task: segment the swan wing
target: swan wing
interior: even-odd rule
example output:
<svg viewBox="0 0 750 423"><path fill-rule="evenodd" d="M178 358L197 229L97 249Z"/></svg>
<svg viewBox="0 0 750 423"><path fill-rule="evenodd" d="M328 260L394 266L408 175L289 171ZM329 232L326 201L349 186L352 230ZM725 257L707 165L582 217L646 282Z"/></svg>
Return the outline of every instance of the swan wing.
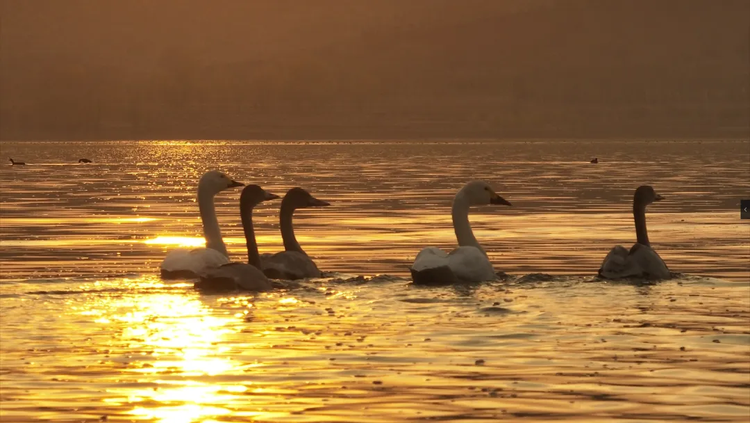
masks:
<svg viewBox="0 0 750 423"><path fill-rule="evenodd" d="M261 260L263 272L267 277L274 279L283 279L294 280L308 278L317 278L321 276L320 271L310 257L303 253L295 251L283 251Z"/></svg>
<svg viewBox="0 0 750 423"><path fill-rule="evenodd" d="M191 273L197 277L209 271L225 264L230 263L228 257L216 250L203 248L197 249L177 249L170 251L160 265L163 277L170 274L181 275L176 277L188 277Z"/></svg>
<svg viewBox="0 0 750 423"><path fill-rule="evenodd" d="M668 268L657 252L650 247L640 244L635 244L629 253L628 258L640 271L638 276L645 277L651 279L667 279L671 277L671 274Z"/></svg>
<svg viewBox="0 0 750 423"><path fill-rule="evenodd" d="M262 272L254 266L243 263L230 263L210 271L201 277L200 283L196 284L196 288L210 290L229 290L238 289L248 291L259 292L271 290L271 284L267 277Z"/></svg>
<svg viewBox="0 0 750 423"><path fill-rule="evenodd" d="M451 251L447 258L449 266L459 280L469 282L479 282L493 280L496 278L493 266L485 254L477 248L472 246L463 246Z"/></svg>
<svg viewBox="0 0 750 423"><path fill-rule="evenodd" d="M413 270L419 272L428 269L442 267L448 265L448 253L436 247L426 247L418 253L411 268Z"/></svg>

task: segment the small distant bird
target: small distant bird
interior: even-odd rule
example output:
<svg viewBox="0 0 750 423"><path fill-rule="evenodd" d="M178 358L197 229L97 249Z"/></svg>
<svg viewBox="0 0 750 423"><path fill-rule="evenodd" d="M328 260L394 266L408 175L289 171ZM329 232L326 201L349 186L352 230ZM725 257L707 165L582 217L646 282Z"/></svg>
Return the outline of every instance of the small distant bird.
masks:
<svg viewBox="0 0 750 423"><path fill-rule="evenodd" d="M591 160L590 163L594 164L598 163L598 158L595 158Z"/></svg>
<svg viewBox="0 0 750 423"><path fill-rule="evenodd" d="M21 162L15 161L11 158L9 158L11 165L26 165L26 163L25 162Z"/></svg>
<svg viewBox="0 0 750 423"><path fill-rule="evenodd" d="M93 162L89 159L85 158L80 158L82 159L79 159L78 163L91 163Z"/></svg>

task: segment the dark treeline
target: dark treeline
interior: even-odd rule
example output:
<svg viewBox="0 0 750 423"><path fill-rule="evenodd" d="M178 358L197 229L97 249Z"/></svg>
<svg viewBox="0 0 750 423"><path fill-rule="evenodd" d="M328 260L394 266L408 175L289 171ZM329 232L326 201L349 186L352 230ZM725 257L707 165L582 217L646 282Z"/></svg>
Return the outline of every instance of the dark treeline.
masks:
<svg viewBox="0 0 750 423"><path fill-rule="evenodd" d="M415 137L669 137L691 136L748 137L750 109L750 2L743 0L424 0L363 2L342 0L296 1L166 1L0 0L0 89L0 139L404 138Z"/></svg>

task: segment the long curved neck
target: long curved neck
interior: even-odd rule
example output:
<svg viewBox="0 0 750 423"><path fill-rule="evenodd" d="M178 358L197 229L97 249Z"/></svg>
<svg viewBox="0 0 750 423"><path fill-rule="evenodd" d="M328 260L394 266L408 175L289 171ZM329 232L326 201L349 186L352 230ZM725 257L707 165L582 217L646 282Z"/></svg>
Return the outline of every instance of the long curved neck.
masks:
<svg viewBox="0 0 750 423"><path fill-rule="evenodd" d="M633 207L633 212L635 223L636 232L637 238L637 243L650 247L650 243L648 237L646 225L646 221L645 212L646 207L645 205L634 202Z"/></svg>
<svg viewBox="0 0 750 423"><path fill-rule="evenodd" d="M215 210L214 201L214 194L205 190L199 186L198 193L198 202L203 226L203 230L207 248L215 250L227 256L228 252L222 238Z"/></svg>
<svg viewBox="0 0 750 423"><path fill-rule="evenodd" d="M255 236L252 217L253 207L249 206L241 206L241 219L246 242L248 258L248 263L261 270L261 261Z"/></svg>
<svg viewBox="0 0 750 423"><path fill-rule="evenodd" d="M301 247L297 241L294 232L292 219L295 208L290 203L282 201L280 213L280 225L285 251L296 251L305 254Z"/></svg>
<svg viewBox="0 0 750 423"><path fill-rule="evenodd" d="M459 246L472 246L477 248L486 255L487 254L475 238L468 219L469 205L462 193L458 193L454 200L452 208L452 219L455 232Z"/></svg>

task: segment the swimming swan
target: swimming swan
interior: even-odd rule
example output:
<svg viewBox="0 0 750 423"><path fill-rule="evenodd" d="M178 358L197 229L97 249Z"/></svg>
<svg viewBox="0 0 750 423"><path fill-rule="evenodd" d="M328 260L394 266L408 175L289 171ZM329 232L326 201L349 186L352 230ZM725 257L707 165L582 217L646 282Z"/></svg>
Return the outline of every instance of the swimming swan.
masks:
<svg viewBox="0 0 750 423"><path fill-rule="evenodd" d="M459 247L448 253L436 247L428 247L420 251L410 269L415 284L429 284L434 285L461 282L476 282L494 280L496 276L492 265L483 249L474 236L469 222L468 215L470 206L477 206L490 204L511 206L511 203L507 201L494 192L490 185L482 181L473 181L466 184L455 196L452 208L452 220Z"/></svg>
<svg viewBox="0 0 750 423"><path fill-rule="evenodd" d="M24 162L15 161L11 158L9 158L9 162L10 161L12 166L17 165L26 165L26 163Z"/></svg>
<svg viewBox="0 0 750 423"><path fill-rule="evenodd" d="M240 211L247 249L248 263L233 263L225 264L216 269L209 271L206 275L201 277L201 281L195 284L196 288L206 290L231 290L238 289L257 292L270 290L273 286L261 270L259 254L253 227L252 216L253 208L264 201L278 199L278 196L264 190L259 185L248 185L243 189L240 199Z"/></svg>
<svg viewBox="0 0 750 423"><path fill-rule="evenodd" d="M198 184L198 200L204 235L207 248L189 249L176 249L167 254L160 266L162 279L188 278L196 278L208 270L229 262L228 254L222 238L215 211L214 196L224 190L245 185L233 180L223 173L215 170L204 173Z"/></svg>
<svg viewBox="0 0 750 423"><path fill-rule="evenodd" d="M630 277L642 277L650 279L667 279L672 276L666 265L659 255L652 249L648 238L646 225L645 210L647 206L655 201L660 201L664 198L656 193L651 186L639 186L635 192L633 202L633 212L636 230L637 241L629 251L620 245L613 247L604 260L598 272L599 276L608 279L616 279Z"/></svg>
<svg viewBox="0 0 750 423"><path fill-rule="evenodd" d="M299 279L320 277L320 271L312 260L300 246L295 237L292 220L293 214L296 209L311 207L329 206L329 203L315 198L308 192L301 188L297 187L289 190L282 200L280 212L280 225L285 251L274 254L264 254L261 258L262 270L268 278L295 280Z"/></svg>

